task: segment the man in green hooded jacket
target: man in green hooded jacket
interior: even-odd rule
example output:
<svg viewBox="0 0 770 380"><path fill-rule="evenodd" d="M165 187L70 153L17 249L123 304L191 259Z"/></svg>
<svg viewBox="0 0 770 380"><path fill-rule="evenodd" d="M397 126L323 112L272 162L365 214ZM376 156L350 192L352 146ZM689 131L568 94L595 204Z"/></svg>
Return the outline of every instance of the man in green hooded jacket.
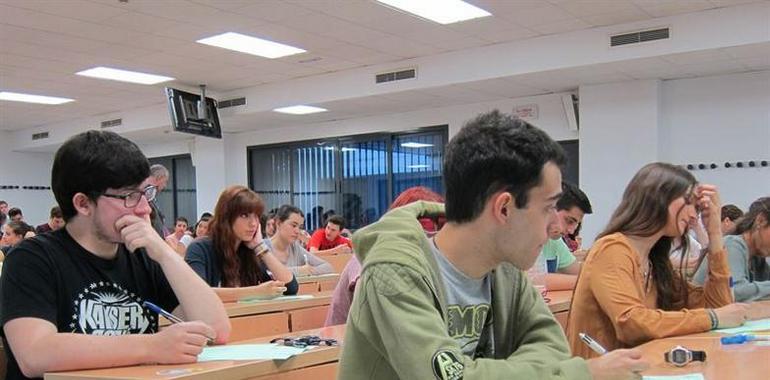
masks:
<svg viewBox="0 0 770 380"><path fill-rule="evenodd" d="M532 266L547 238L546 227L556 216L555 205L561 194L561 167L565 162L564 150L542 131L520 120L492 111L469 122L448 144L444 165L446 205L418 202L391 211L378 222L357 232L354 237L355 252L362 264L362 276L349 314L338 378L343 379L541 379L637 379L646 366L637 350L617 350L590 361L571 357L563 332L542 299L522 272ZM416 218L444 214L448 223L431 239L427 238Z"/></svg>

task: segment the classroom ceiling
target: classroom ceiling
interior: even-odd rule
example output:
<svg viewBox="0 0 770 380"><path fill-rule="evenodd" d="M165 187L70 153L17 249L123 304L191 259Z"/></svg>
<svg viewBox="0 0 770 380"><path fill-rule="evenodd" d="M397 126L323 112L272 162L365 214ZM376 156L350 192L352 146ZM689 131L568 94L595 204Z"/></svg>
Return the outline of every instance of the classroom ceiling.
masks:
<svg viewBox="0 0 770 380"><path fill-rule="evenodd" d="M54 107L0 101L0 130L15 130L163 103L163 86L207 84L211 90L221 92L297 78L541 36L753 2L755 0L467 0L491 12L495 16L447 25L429 22L366 0L53 0L0 0L0 90L73 98L78 101ZM602 65L526 75L509 80L486 81L403 92L396 96L371 96L328 104L336 110L307 120L329 120L537 94L574 89L579 84L648 78L676 78L770 68L770 48L767 43L750 46L629 61L621 65ZM235 31L301 47L309 52L273 60L237 53L195 43L197 39L228 31ZM148 86L85 78L73 73L95 66L108 66L175 77L177 81ZM278 123L297 121L289 117L266 112L254 114L244 126L260 118ZM237 117L229 132L242 129Z"/></svg>

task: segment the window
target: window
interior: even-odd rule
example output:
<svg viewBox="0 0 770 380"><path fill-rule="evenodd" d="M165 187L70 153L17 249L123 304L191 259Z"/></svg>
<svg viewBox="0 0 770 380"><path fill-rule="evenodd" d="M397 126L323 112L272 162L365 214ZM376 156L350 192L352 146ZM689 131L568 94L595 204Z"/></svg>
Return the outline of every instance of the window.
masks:
<svg viewBox="0 0 770 380"><path fill-rule="evenodd" d="M340 214L345 218L349 228L356 229L375 221L386 212L389 205L400 192L411 186L426 186L439 193L443 193L442 172L443 151L447 141L447 126L420 129L415 132L341 137L333 139L308 141L249 148L249 186L264 199L268 210L287 203L293 204L305 211L305 222L307 230L312 231L323 226L324 214Z"/></svg>
<svg viewBox="0 0 770 380"><path fill-rule="evenodd" d="M156 164L161 164L169 170L169 180L166 188L156 196L156 204L165 217L165 225L171 231L173 231L173 226L176 218L180 216L187 218L191 226L197 221L197 216L196 175L190 155L159 157L149 159L151 165Z"/></svg>

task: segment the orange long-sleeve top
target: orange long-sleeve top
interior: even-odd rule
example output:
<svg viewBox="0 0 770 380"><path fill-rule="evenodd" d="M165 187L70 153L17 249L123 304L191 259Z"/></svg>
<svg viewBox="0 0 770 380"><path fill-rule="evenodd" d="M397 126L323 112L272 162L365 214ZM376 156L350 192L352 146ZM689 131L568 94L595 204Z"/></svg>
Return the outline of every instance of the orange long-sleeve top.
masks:
<svg viewBox="0 0 770 380"><path fill-rule="evenodd" d="M705 308L718 308L733 302L729 284L730 274L726 252L722 250L708 253L709 267L708 279L702 288L688 282L688 299L673 300L677 311L666 311L657 308L657 291L652 279L645 291L645 277L641 269L640 256L623 234L615 233L597 240L586 257L573 295L567 327L567 335L573 354L587 359L599 356L579 339L578 333L586 333L608 350L633 347L654 339L708 331L711 327L711 321ZM679 275L675 274L674 282L680 281Z"/></svg>

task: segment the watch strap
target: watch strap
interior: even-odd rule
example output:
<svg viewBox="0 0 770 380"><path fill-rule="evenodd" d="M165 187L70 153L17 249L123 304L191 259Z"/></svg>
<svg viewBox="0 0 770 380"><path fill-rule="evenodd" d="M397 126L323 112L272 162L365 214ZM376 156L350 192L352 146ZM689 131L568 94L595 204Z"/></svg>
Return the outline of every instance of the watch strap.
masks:
<svg viewBox="0 0 770 380"><path fill-rule="evenodd" d="M693 360L696 361L704 362L706 359L706 352L704 351L691 351Z"/></svg>

